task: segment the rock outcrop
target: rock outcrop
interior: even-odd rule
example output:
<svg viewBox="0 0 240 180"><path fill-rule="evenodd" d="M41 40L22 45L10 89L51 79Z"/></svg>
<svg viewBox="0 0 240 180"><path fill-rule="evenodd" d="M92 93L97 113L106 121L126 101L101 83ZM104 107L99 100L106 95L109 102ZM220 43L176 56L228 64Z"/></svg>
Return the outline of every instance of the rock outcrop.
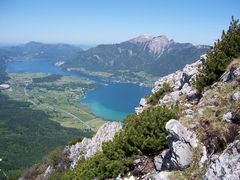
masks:
<svg viewBox="0 0 240 180"><path fill-rule="evenodd" d="M192 85L196 76L201 68L202 64L205 60L205 55L202 55L200 59L194 63L190 64L188 64L184 67L182 71L176 71L176 72L163 77L156 81L155 84L154 88L152 89L152 93L154 93L158 91L163 85L165 83L169 83L172 87L174 92L175 91L179 90L184 94L192 90Z"/></svg>
<svg viewBox="0 0 240 180"><path fill-rule="evenodd" d="M236 65L231 66L231 68L222 75L221 80L224 82L228 82L233 80L237 77L240 76L240 66L236 64Z"/></svg>
<svg viewBox="0 0 240 180"><path fill-rule="evenodd" d="M155 54L160 55L168 48L171 43L175 43L174 42L173 40L170 40L165 36L164 35L155 37L154 36L146 35L141 35L135 38L130 40L129 42L136 44L144 45L144 49L149 49L149 51Z"/></svg>
<svg viewBox="0 0 240 180"><path fill-rule="evenodd" d="M166 125L166 129L169 133L168 137L167 138L168 142L169 150L165 150L159 155L154 157L154 161L156 169L159 171L166 170L179 169L183 169L189 166L191 162L192 158L192 148L196 148L197 146L197 142L196 135L193 133L189 131L180 123L176 120L173 119L168 121Z"/></svg>
<svg viewBox="0 0 240 180"><path fill-rule="evenodd" d="M213 156L215 157L210 160L212 161L209 167L208 168L206 173L203 179L206 180L216 180L220 179L225 180L235 180L240 179L240 140L235 140L233 143L229 144L227 148L224 150L222 154L218 156Z"/></svg>
<svg viewBox="0 0 240 180"><path fill-rule="evenodd" d="M145 178L143 179L146 180L168 180L171 173L167 171L160 171L162 172L157 172L148 176Z"/></svg>
<svg viewBox="0 0 240 180"><path fill-rule="evenodd" d="M75 144L76 145L69 146L65 148L65 151L69 151L69 158L71 161L72 162L71 165L72 169L77 163L80 158L86 159L92 156L98 152L102 150L102 146L103 142L111 141L116 133L117 132L119 132L122 128L122 124L118 122L108 122L104 124L104 125L100 127L95 136L91 139L85 138L80 142Z"/></svg>
<svg viewBox="0 0 240 180"><path fill-rule="evenodd" d="M237 102L240 102L240 91L238 91L234 93L232 97L233 100Z"/></svg>
<svg viewBox="0 0 240 180"><path fill-rule="evenodd" d="M228 122L232 122L233 118L234 120L232 112L229 112L223 115L223 120L224 120Z"/></svg>
<svg viewBox="0 0 240 180"><path fill-rule="evenodd" d="M115 134L121 130L122 128L122 124L118 122L107 122L99 128L96 134L93 138L85 138L80 142L76 143L75 145L67 146L65 148L61 154L62 157L60 161L55 167L53 167L50 165L47 167L43 175L39 176L44 180L48 179L48 178L55 170L54 168L59 168L65 170L69 168L74 168L80 160L84 160L89 158L91 157L98 152L102 150L102 144L105 142L110 141L114 138ZM25 179L24 177L21 179Z"/></svg>
<svg viewBox="0 0 240 180"><path fill-rule="evenodd" d="M240 70L240 64L238 63L229 67L219 80L203 92L202 97L199 101L193 101L199 97L194 87L193 83L207 56L204 55L195 63L185 66L183 70L171 74L161 78L156 83L151 93L156 93L167 82L172 88L171 92L167 92L159 101L157 105L164 105L173 106L177 104L180 105L184 113L180 116L179 120L170 120L166 125L166 129L169 134L167 138L169 149L164 150L158 155L154 156L153 161L156 168L145 177L153 179L161 179L161 175L166 173L169 175L163 178L167 179L172 170L183 170L191 165L194 155L194 163L199 165L197 171L206 172L204 179L240 179L239 161L240 145L239 140L232 142L232 138L236 137L236 134L239 134L239 114L240 88L239 84ZM148 104L146 98L141 99L140 106L135 109L137 114L154 105ZM233 129L228 131L226 135L221 134L222 137L217 137L217 131L225 132L227 127L232 127ZM224 151L218 147L222 143L231 143ZM198 134L201 141L198 142L196 134ZM223 153L220 155L216 155L219 151ZM201 139L204 135L206 139ZM193 151L194 147L198 149ZM185 127L180 123L184 123ZM218 129L216 132L216 124ZM159 173L159 177L155 176ZM196 160L196 155L199 159ZM223 124L224 121L228 123ZM234 125L236 126L234 131ZM205 170L207 167L207 173Z"/></svg>
<svg viewBox="0 0 240 180"><path fill-rule="evenodd" d="M197 98L197 92L193 86L193 83L199 71L202 67L202 63L206 60L206 55L202 55L200 59L194 63L190 64L188 64L184 67L182 71L176 71L176 72L160 78L158 81L156 81L152 90L152 93L156 93L159 89L163 87L163 85L167 83L171 86L172 90L173 91L169 93L159 100L159 104L165 104L172 103L176 102L179 98L183 96L187 97L188 100L192 100L196 98ZM139 104L139 107L136 107L135 110L136 114L142 113L141 112L145 109L151 107L151 105L147 104L147 102L146 98L142 98Z"/></svg>

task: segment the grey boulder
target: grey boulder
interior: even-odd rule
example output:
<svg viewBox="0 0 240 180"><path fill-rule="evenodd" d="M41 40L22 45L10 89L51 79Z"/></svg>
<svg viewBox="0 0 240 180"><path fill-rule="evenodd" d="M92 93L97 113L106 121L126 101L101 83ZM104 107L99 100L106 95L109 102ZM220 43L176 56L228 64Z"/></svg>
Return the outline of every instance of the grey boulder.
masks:
<svg viewBox="0 0 240 180"><path fill-rule="evenodd" d="M223 152L221 155L216 158L214 158L209 166L205 175L203 178L205 180L219 180L217 179L226 180L235 180L240 179L240 140L235 140L234 142L229 145L228 146Z"/></svg>

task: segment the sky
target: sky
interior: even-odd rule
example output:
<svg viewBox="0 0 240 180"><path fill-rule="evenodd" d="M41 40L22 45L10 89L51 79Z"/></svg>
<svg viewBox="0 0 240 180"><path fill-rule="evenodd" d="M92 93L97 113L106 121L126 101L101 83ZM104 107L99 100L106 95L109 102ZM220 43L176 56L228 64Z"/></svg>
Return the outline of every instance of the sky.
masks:
<svg viewBox="0 0 240 180"><path fill-rule="evenodd" d="M25 43L29 41L38 41L48 43L56 43L87 44L91 45L123 42L142 34L147 34L156 36L161 35L165 35L169 38L177 42L189 42L195 44L206 44L210 45L220 37L222 30L228 28L232 14L236 18L240 18L240 0L0 0L0 44L12 44Z"/></svg>

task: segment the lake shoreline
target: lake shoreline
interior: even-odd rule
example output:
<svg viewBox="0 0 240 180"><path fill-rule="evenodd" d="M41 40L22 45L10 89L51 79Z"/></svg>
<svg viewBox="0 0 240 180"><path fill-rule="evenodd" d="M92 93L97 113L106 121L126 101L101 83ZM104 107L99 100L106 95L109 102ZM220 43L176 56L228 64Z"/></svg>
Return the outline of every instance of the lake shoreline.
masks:
<svg viewBox="0 0 240 180"><path fill-rule="evenodd" d="M54 66L51 61L41 60L30 60L24 61L20 60L9 63L7 67L7 72L12 72L19 73L23 72L38 73L57 74L65 76L72 76L94 82L103 86L96 88L87 90L82 98L79 103L85 105L89 106L94 116L99 117L105 120L110 121L122 121L127 115L135 113L134 112L135 107L139 105L138 104L140 100L145 94L150 94L151 88L140 86L136 83L128 82L119 82L121 81L114 82L110 82L107 80L101 78L79 73L68 71L66 71L59 67ZM89 97L89 94L94 97Z"/></svg>

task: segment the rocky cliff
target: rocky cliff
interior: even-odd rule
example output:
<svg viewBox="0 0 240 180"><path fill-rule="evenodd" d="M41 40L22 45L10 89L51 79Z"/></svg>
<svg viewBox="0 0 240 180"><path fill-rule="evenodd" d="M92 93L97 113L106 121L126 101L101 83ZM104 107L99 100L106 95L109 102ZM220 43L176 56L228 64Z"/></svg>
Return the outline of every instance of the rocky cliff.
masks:
<svg viewBox="0 0 240 180"><path fill-rule="evenodd" d="M20 180L29 179L47 180L55 171L63 171L69 169L73 169L76 165L78 163L87 159L91 157L102 150L102 145L104 142L111 141L116 133L117 132L119 132L122 128L122 124L118 122L107 122L99 128L96 134L91 138L85 138L81 141L76 143L77 144L66 146L55 158L55 162L53 163L46 162L39 167L33 167L24 173Z"/></svg>
<svg viewBox="0 0 240 180"><path fill-rule="evenodd" d="M239 139L239 130L240 90L240 84L239 80L240 74L240 60L235 60L228 68L219 81L206 89L200 98L194 87L196 76L202 68L202 63L207 59L204 54L201 59L192 64L185 66L182 71L178 71L159 79L152 90L153 94L159 91L167 82L172 88L172 90L159 99L155 106L162 105L172 106L177 104L181 106L182 112L178 120L171 120L166 124L166 128L169 133L167 139L169 148L154 156L153 160L155 168L140 178L145 179L202 179L240 179L239 162L240 162ZM148 103L148 98L142 98L139 106L135 109L137 114L141 113L146 109L150 108L154 105Z"/></svg>

